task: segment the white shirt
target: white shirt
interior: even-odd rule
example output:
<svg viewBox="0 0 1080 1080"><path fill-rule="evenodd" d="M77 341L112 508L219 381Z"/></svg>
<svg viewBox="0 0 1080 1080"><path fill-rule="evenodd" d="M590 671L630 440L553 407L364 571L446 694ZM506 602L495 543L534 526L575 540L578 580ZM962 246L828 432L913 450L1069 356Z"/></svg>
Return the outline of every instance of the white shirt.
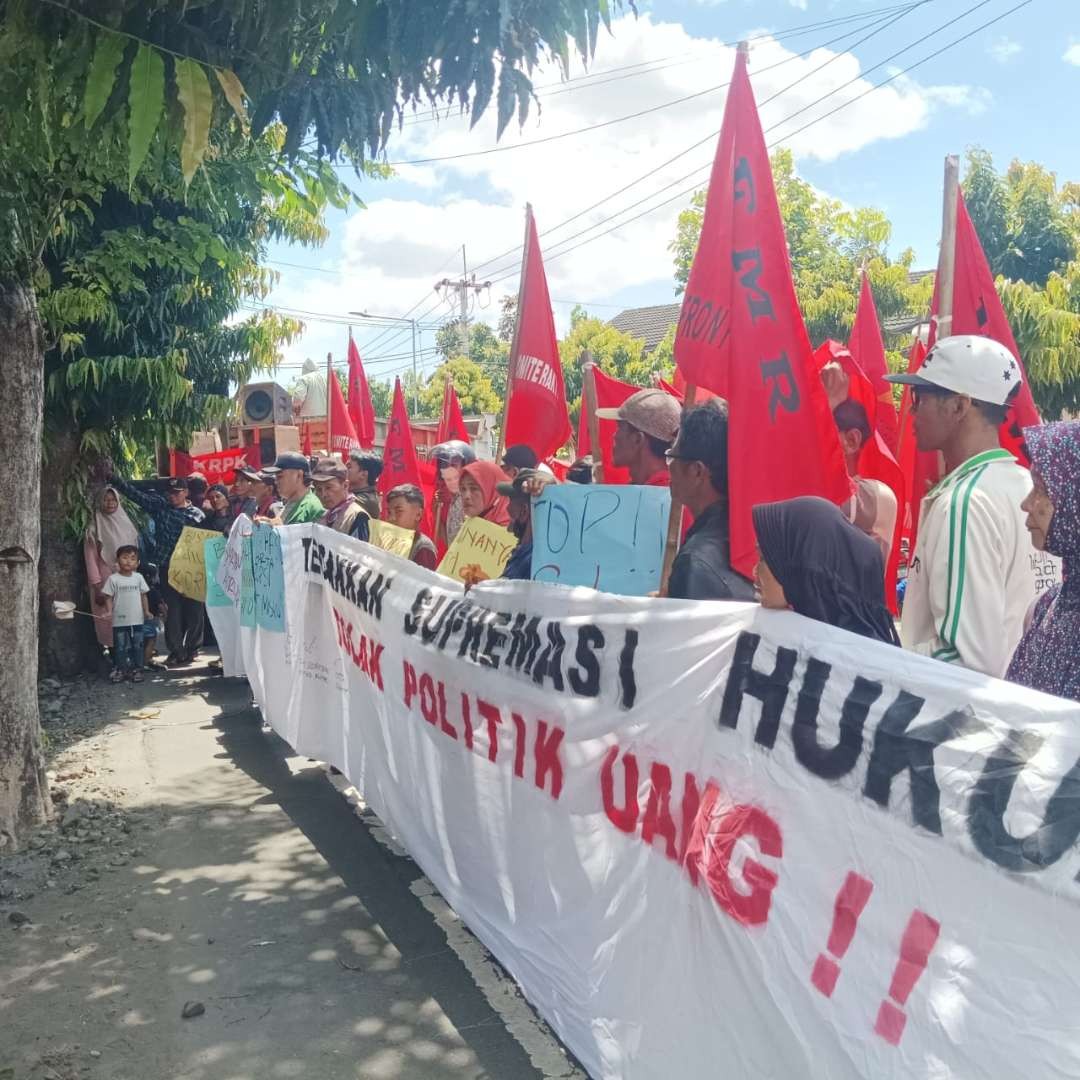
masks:
<svg viewBox="0 0 1080 1080"><path fill-rule="evenodd" d="M129 575L124 575L117 572L110 575L101 588L103 594L112 598L112 627L140 626L144 624L144 618L141 595L149 591L149 587L141 574L135 571Z"/></svg>
<svg viewBox="0 0 1080 1080"><path fill-rule="evenodd" d="M975 455L939 482L922 501L917 546L908 575L900 634L905 648L1001 678L1023 633L1025 615L1040 590L1059 578L1058 560L1033 550L1020 505L1033 488L1030 475L1007 450L997 449Z"/></svg>

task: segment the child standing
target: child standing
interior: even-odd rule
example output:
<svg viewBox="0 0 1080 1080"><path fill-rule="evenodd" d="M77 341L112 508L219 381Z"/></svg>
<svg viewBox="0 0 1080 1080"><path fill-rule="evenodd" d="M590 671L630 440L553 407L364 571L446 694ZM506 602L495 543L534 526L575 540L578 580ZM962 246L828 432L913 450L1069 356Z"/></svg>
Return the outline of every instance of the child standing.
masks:
<svg viewBox="0 0 1080 1080"><path fill-rule="evenodd" d="M149 617L148 594L149 588L143 576L138 572L139 560L138 548L132 545L118 547L116 554L118 571L111 574L101 587L101 593L109 598L113 635L114 669L110 676L111 682L120 683L127 677L133 682L143 682L143 626Z"/></svg>

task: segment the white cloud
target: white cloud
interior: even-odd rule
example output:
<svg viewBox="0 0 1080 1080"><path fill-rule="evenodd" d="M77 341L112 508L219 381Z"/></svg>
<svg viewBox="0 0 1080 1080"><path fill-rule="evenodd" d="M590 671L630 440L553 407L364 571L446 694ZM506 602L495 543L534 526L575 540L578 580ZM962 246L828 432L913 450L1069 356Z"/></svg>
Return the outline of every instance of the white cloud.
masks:
<svg viewBox="0 0 1080 1080"><path fill-rule="evenodd" d="M684 197L570 252L576 235L595 225L592 237L610 227L601 222L623 208L622 222L707 179L735 51L713 39L692 36L680 25L647 15L620 18L598 44L594 78L565 93L555 68L535 73L534 83L543 88L523 131L511 127L498 145L507 147L598 124L680 98L698 95L680 104L579 135L480 156L397 167L413 187L381 199L377 182L363 185L367 208L351 215L344 232L340 278L287 271L273 302L319 311L367 309L400 315L422 296L434 319L453 315L431 290L436 278L461 273L457 248L465 242L471 267L521 243L524 203L533 202L539 229L553 298L603 302L625 288L655 286L657 302L672 297L672 259L668 248ZM751 53L751 74L768 143L783 138L799 160L831 161L883 139L898 139L925 128L936 109L982 111L990 100L986 90L961 85L925 86L905 76L868 95L881 71L866 79L857 56L819 49L803 58L767 37L756 41ZM469 153L495 146L493 114L471 131L465 119L407 123L391 142L390 160L404 161ZM498 294L516 291L517 257L510 255L478 267L479 279L507 276L493 290L491 313L497 313ZM657 57L677 58L634 77L605 79L601 72ZM327 351L314 343L341 332L313 326L303 342L290 353L293 360ZM619 196L606 197L654 167L657 173ZM564 327L570 309L556 306L557 321ZM394 352L408 347L408 334L395 338ZM561 228L560 224L595 203L601 204ZM702 146L663 164L700 139Z"/></svg>
<svg viewBox="0 0 1080 1080"><path fill-rule="evenodd" d="M1063 55L1063 59L1068 63L1076 66L1080 66L1080 43L1071 43Z"/></svg>
<svg viewBox="0 0 1080 1080"><path fill-rule="evenodd" d="M1008 63L1023 51L1022 44L1004 35L988 46L987 52L994 60L1003 65Z"/></svg>

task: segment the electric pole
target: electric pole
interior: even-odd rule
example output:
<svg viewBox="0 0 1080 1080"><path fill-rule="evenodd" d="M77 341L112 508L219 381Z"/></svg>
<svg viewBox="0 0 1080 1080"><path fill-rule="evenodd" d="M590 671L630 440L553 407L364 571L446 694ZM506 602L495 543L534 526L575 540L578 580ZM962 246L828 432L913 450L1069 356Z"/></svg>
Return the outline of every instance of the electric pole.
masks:
<svg viewBox="0 0 1080 1080"><path fill-rule="evenodd" d="M469 358L471 346L469 323L469 297L491 287L491 281L477 282L475 272L470 276L467 269L465 248L463 244L462 248L463 270L463 277L455 281L445 278L436 283L435 290L447 296L456 292L460 311L460 327L462 354Z"/></svg>

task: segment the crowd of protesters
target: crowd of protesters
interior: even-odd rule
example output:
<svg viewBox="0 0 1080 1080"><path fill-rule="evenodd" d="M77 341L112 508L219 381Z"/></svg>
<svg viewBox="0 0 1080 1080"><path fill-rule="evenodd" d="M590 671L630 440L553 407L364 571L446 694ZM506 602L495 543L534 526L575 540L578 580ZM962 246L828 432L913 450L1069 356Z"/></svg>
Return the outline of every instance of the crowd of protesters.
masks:
<svg viewBox="0 0 1080 1080"><path fill-rule="evenodd" d="M957 335L933 347L918 374L889 377L910 386L917 448L941 454L945 476L922 500L917 546L909 556L900 627L888 612L885 570L900 509L888 487L858 477L859 451L873 433L863 405L843 397L843 380L822 372L856 492L846 507L809 497L756 506L753 515L760 557L753 582L732 567L728 518L728 416L719 398L686 408L664 390L643 389L598 417L616 422L611 458L638 484L667 486L686 511L682 541L661 594L672 599L759 602L767 609L787 610L882 642L1080 701L1080 421L1052 423L1023 432L1033 465L1028 471L1000 446L998 433L1022 376L1005 348L986 338ZM163 618L168 667L194 660L205 633L204 608L169 585L168 564L185 525L227 533L239 514L272 526L315 522L364 542L379 518L413 535L409 559L431 570L469 517L506 527L518 541L501 576L514 581L532 578L532 498L556 477L527 445L509 446L499 461L479 460L469 444L453 440L434 448L435 490L430 508L420 487L404 483L379 496L380 457L357 450L345 461L284 451L264 470L238 469L232 486L209 484L201 474L138 485L114 476L96 501L84 548L98 640L114 656L114 678L139 678L154 654L157 620ZM567 469L566 483L592 483L594 460L582 457ZM122 496L144 512L149 526L142 533L124 508ZM423 530L430 509L431 535Z"/></svg>

